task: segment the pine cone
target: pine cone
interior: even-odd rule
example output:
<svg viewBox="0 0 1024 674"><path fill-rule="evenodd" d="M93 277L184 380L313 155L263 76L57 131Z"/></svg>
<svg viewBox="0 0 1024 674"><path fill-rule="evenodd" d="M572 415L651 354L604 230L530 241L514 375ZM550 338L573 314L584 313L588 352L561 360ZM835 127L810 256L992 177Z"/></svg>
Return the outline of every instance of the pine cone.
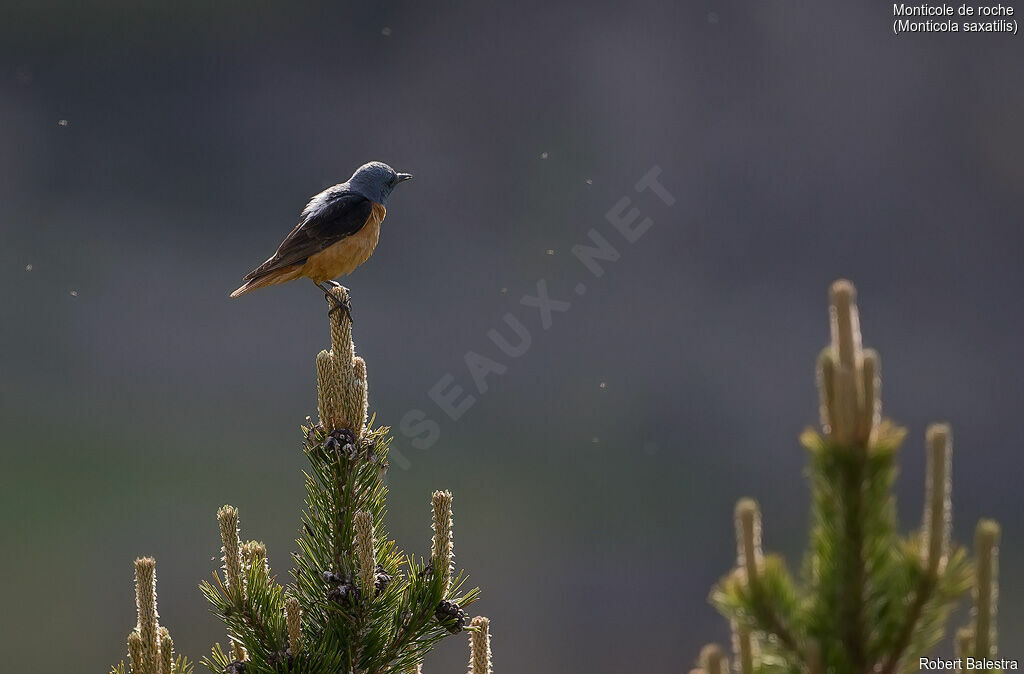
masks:
<svg viewBox="0 0 1024 674"><path fill-rule="evenodd" d="M327 599L339 603L349 601L353 603L358 603L361 598L361 592L359 588L353 584L344 582L327 593Z"/></svg>
<svg viewBox="0 0 1024 674"><path fill-rule="evenodd" d="M375 595L379 595L380 593L384 592L392 580L392 577L386 573L382 565L378 564L376 568L376 573L374 587L375 585Z"/></svg>
<svg viewBox="0 0 1024 674"><path fill-rule="evenodd" d="M283 650L271 654L267 660L267 664L279 671L288 671L292 666L294 662L294 656L287 650Z"/></svg>
<svg viewBox="0 0 1024 674"><path fill-rule="evenodd" d="M237 660L230 663L225 667L224 674L243 674L246 670L246 663L243 661Z"/></svg>
<svg viewBox="0 0 1024 674"><path fill-rule="evenodd" d="M325 440L323 446L324 451L329 454L343 457L350 460L355 458L358 454L357 442L354 434L348 429L338 429L331 432Z"/></svg>
<svg viewBox="0 0 1024 674"><path fill-rule="evenodd" d="M460 632L467 623L467 614L461 609L457 603L447 600L442 600L439 604L435 612L435 617L450 633L454 634Z"/></svg>

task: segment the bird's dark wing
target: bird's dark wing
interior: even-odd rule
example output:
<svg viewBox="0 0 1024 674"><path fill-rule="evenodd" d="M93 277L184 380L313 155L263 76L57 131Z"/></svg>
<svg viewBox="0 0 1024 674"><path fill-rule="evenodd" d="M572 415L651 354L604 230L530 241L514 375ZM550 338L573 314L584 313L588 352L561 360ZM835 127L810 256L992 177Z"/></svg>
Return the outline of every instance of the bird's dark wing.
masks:
<svg viewBox="0 0 1024 674"><path fill-rule="evenodd" d="M304 212L304 218L283 241L274 256L242 278L249 281L279 269L302 263L309 257L346 237L356 233L364 226L372 211L372 201L360 195L349 193L324 199L322 204L316 203L320 196L314 198Z"/></svg>

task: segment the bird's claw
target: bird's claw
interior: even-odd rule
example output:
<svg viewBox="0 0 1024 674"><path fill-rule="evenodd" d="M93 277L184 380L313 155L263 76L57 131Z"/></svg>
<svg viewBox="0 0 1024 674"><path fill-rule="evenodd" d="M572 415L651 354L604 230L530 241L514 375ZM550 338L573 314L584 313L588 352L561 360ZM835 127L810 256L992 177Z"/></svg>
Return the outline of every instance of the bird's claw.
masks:
<svg viewBox="0 0 1024 674"><path fill-rule="evenodd" d="M344 288L339 282L331 280L326 282L330 285L330 288L325 287L319 283L314 282L324 293L326 297L334 306L329 310L328 315L333 318L334 313L338 311L344 311L348 317L350 322L354 323L351 310L351 300L350 298L343 302L338 299L330 290L333 288Z"/></svg>
<svg viewBox="0 0 1024 674"><path fill-rule="evenodd" d="M343 303L338 301L331 295L330 297L334 300L335 306L330 309L328 313L329 317L333 317L334 312L343 311L348 317L350 322L354 323L351 311L351 303L347 302Z"/></svg>

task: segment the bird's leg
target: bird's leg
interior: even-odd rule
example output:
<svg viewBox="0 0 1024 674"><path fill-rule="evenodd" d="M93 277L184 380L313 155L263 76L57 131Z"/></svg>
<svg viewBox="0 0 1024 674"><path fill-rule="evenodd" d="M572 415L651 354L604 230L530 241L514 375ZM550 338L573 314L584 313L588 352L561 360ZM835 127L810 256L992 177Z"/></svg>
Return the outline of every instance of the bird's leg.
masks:
<svg viewBox="0 0 1024 674"><path fill-rule="evenodd" d="M344 302L339 301L331 291L331 289L316 281L313 281L318 288L325 293L325 295L335 306L329 310L329 316L333 315L335 311L344 311L349 318L350 322L352 322L351 304L351 300ZM341 284L335 281L327 281L334 287L342 287Z"/></svg>
<svg viewBox="0 0 1024 674"><path fill-rule="evenodd" d="M352 314L352 309L351 292L346 289L346 294L347 298L343 306L344 310L348 316L350 321L354 326L354 320ZM326 282L333 287L338 288L345 288L340 282L333 280ZM332 311L339 310L336 306Z"/></svg>

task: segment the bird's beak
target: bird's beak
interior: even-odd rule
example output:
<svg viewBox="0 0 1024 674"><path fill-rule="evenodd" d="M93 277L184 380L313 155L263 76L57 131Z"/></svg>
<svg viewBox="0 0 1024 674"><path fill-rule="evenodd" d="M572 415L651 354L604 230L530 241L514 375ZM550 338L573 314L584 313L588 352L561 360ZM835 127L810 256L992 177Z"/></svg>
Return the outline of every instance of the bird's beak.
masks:
<svg viewBox="0 0 1024 674"><path fill-rule="evenodd" d="M408 173L398 173L397 176L398 182L403 182L412 178L413 178L413 175Z"/></svg>

